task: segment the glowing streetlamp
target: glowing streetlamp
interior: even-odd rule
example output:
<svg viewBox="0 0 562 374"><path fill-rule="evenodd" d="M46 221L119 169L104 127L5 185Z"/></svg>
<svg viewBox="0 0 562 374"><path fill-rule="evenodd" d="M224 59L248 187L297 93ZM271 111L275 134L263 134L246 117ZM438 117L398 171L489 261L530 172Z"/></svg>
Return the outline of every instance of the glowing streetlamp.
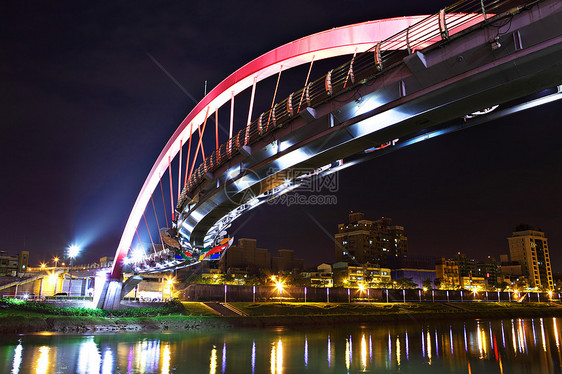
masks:
<svg viewBox="0 0 562 374"><path fill-rule="evenodd" d="M52 261L55 263L55 269L56 269L59 259L59 258L55 256Z"/></svg>
<svg viewBox="0 0 562 374"><path fill-rule="evenodd" d="M68 248L68 257L70 258L71 264L71 268L69 286L69 298L71 295L71 289L73 273L73 262L74 258L78 255L81 249L81 248L75 245L73 245Z"/></svg>
<svg viewBox="0 0 562 374"><path fill-rule="evenodd" d="M168 278L167 281L169 288L170 297L172 300L173 296L173 286L175 282L175 279L173 278Z"/></svg>
<svg viewBox="0 0 562 374"><path fill-rule="evenodd" d="M277 281L276 284L276 288L279 294L280 300L281 301L282 301L282 297L284 286L283 282L279 281Z"/></svg>

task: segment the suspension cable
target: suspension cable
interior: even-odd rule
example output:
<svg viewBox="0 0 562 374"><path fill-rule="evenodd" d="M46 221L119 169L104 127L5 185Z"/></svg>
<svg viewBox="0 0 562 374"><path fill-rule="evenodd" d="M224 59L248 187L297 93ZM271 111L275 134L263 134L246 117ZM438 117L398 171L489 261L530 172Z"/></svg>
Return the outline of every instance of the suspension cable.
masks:
<svg viewBox="0 0 562 374"><path fill-rule="evenodd" d="M178 198L177 196L178 201L179 201L182 190L181 187L181 181L182 163L182 149L183 143L182 145L182 140L180 140L179 158L178 177Z"/></svg>
<svg viewBox="0 0 562 374"><path fill-rule="evenodd" d="M203 160L204 163L206 158L205 156L204 147L202 141L203 132L201 126L198 126L199 139L201 142L201 149ZM210 109L208 106L205 117L205 122L207 121L208 117L209 109Z"/></svg>
<svg viewBox="0 0 562 374"><path fill-rule="evenodd" d="M251 123L251 118L253 110L254 101L256 89L257 76L253 78L253 82L250 101L249 108L248 116L247 120L245 138L245 144L246 146L247 139L249 135L248 135Z"/></svg>
<svg viewBox="0 0 562 374"><path fill-rule="evenodd" d="M220 149L219 148L219 137L218 132L219 134L218 119L218 107L215 111L215 123L216 141L216 150Z"/></svg>
<svg viewBox="0 0 562 374"><path fill-rule="evenodd" d="M161 177L159 181L161 189L161 193L163 204L163 209L165 214L166 224L166 225L168 224L168 220L166 210L166 206L165 202L163 189L161 181Z"/></svg>
<svg viewBox="0 0 562 374"><path fill-rule="evenodd" d="M190 126L190 132L189 141L188 152L186 160L186 167L184 181L184 189L188 179L189 165L190 153L191 149L192 131L193 123L191 123Z"/></svg>
<svg viewBox="0 0 562 374"><path fill-rule="evenodd" d="M151 243L154 253L156 253L156 251L152 237L150 231L146 218L144 213L143 211L143 216L147 229L150 239Z"/></svg>
<svg viewBox="0 0 562 374"><path fill-rule="evenodd" d="M160 239L162 246L163 249L164 247L164 245L161 234L160 233L160 228L159 221L157 215L153 198L153 195L151 195L151 200L155 217L158 229Z"/></svg>
<svg viewBox="0 0 562 374"><path fill-rule="evenodd" d="M315 57L315 55L313 55L311 61L307 75L304 87L306 88L307 85L310 77L311 71ZM297 115L300 111L300 110L303 100L305 92L305 89L303 89L297 110Z"/></svg>
<svg viewBox="0 0 562 374"><path fill-rule="evenodd" d="M233 134L233 126L234 108L234 91L232 91L231 94L231 98L230 117L229 138L230 139L232 138Z"/></svg>
<svg viewBox="0 0 562 374"><path fill-rule="evenodd" d="M270 122L273 111L273 109L275 102L277 92L282 70L283 65L280 65L280 69L278 75L277 81L273 97L271 107L269 114L268 121L266 127L268 130L269 128L269 122Z"/></svg>
<svg viewBox="0 0 562 374"><path fill-rule="evenodd" d="M352 58L350 64L343 87L344 88L345 88L347 84L350 77L351 76L352 85L354 83L353 72L353 65L357 52L357 47L356 47Z"/></svg>
<svg viewBox="0 0 562 374"><path fill-rule="evenodd" d="M169 164L168 162L169 180L170 189L171 203L171 212L172 220L173 222L175 217L174 213L174 209L173 190L172 176L171 163L171 156L168 157Z"/></svg>
<svg viewBox="0 0 562 374"><path fill-rule="evenodd" d="M202 136L199 137L199 138L197 147L195 152L194 157L192 161L192 164L188 178L188 181L194 169L194 167L200 147L202 143ZM202 133L204 133L208 117L209 108L207 108L207 113L206 111L205 119L203 125ZM206 159L203 159L203 163L205 160Z"/></svg>
<svg viewBox="0 0 562 374"><path fill-rule="evenodd" d="M139 241L139 246L140 244L142 248L142 241L138 232L138 225L135 229L136 234Z"/></svg>

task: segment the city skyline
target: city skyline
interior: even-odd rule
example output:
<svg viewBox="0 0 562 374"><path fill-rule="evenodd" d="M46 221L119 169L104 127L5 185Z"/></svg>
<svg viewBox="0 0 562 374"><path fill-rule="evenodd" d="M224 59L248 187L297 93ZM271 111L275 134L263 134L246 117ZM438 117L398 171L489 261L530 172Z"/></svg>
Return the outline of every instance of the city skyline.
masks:
<svg viewBox="0 0 562 374"><path fill-rule="evenodd" d="M359 8L334 9L337 3L298 5L299 12L280 12L266 22L247 13L269 10L258 3L238 13L197 4L197 14L189 15L190 7L168 10L143 5L134 10L118 5L91 6L85 10L64 3L60 12L45 5L2 4L3 43L6 57L2 64L5 85L1 91L6 115L0 147L7 177L0 190L3 209L0 221L0 249L15 252L29 249L32 261L48 260L74 243L84 247L83 259L113 255L134 200L160 149L194 103L189 96L201 99L205 79L211 87L246 62L272 48L311 33L369 19L434 12L450 2L435 1L422 5L411 2L381 6L359 2L353 3ZM434 139L340 172L336 206L264 206L240 218L233 228L237 237L252 237L270 249L290 248L308 264L333 257L333 241L326 232L332 234L350 210L362 211L369 217L390 216L407 230L411 254L422 254L430 251L445 256L473 250L481 256L508 253L507 238L519 222L542 228L555 252L562 242L558 228L562 222L557 188L560 184L561 134L557 128L560 104L553 103L472 129ZM562 258L552 257L553 270L561 270ZM267 23L277 27L265 27L259 36L253 30ZM283 27L290 15L292 28ZM266 102L272 93L263 91Z"/></svg>

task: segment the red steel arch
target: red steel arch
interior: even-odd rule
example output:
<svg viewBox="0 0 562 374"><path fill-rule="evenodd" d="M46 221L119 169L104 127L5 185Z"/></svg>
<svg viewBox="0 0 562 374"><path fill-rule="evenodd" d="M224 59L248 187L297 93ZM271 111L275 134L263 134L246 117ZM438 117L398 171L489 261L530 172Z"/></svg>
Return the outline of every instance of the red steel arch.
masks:
<svg viewBox="0 0 562 374"><path fill-rule="evenodd" d="M307 36L276 48L258 57L237 70L221 82L204 97L180 124L161 152L143 185L130 214L115 255L111 275L112 279L120 279L124 259L130 248L136 229L150 198L168 167L169 160L177 155L181 147L205 120L205 113L212 113L231 99L232 95L237 95L254 84L254 79L258 82L284 70L318 60L366 51L377 43L389 38L410 26L428 17L428 15L393 18L371 21L335 28ZM441 39L427 40L420 48L430 45Z"/></svg>

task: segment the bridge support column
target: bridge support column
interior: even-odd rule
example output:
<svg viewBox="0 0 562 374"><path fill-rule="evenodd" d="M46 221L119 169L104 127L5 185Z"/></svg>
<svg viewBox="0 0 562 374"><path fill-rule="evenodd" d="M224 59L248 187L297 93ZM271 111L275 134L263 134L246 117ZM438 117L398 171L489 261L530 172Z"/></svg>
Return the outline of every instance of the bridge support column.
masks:
<svg viewBox="0 0 562 374"><path fill-rule="evenodd" d="M98 309L115 310L120 308L120 303L124 296L134 289L143 279L142 277L137 275L129 278L124 282L120 279L112 279L108 273L106 278L97 278L94 297L94 304ZM103 283L98 285L97 282Z"/></svg>
<svg viewBox="0 0 562 374"><path fill-rule="evenodd" d="M120 302L122 298L122 292L123 284L121 279L111 279L109 274L107 274L105 279L103 278L97 278L96 281L94 297L93 301L95 306L100 309L115 310L119 309Z"/></svg>

